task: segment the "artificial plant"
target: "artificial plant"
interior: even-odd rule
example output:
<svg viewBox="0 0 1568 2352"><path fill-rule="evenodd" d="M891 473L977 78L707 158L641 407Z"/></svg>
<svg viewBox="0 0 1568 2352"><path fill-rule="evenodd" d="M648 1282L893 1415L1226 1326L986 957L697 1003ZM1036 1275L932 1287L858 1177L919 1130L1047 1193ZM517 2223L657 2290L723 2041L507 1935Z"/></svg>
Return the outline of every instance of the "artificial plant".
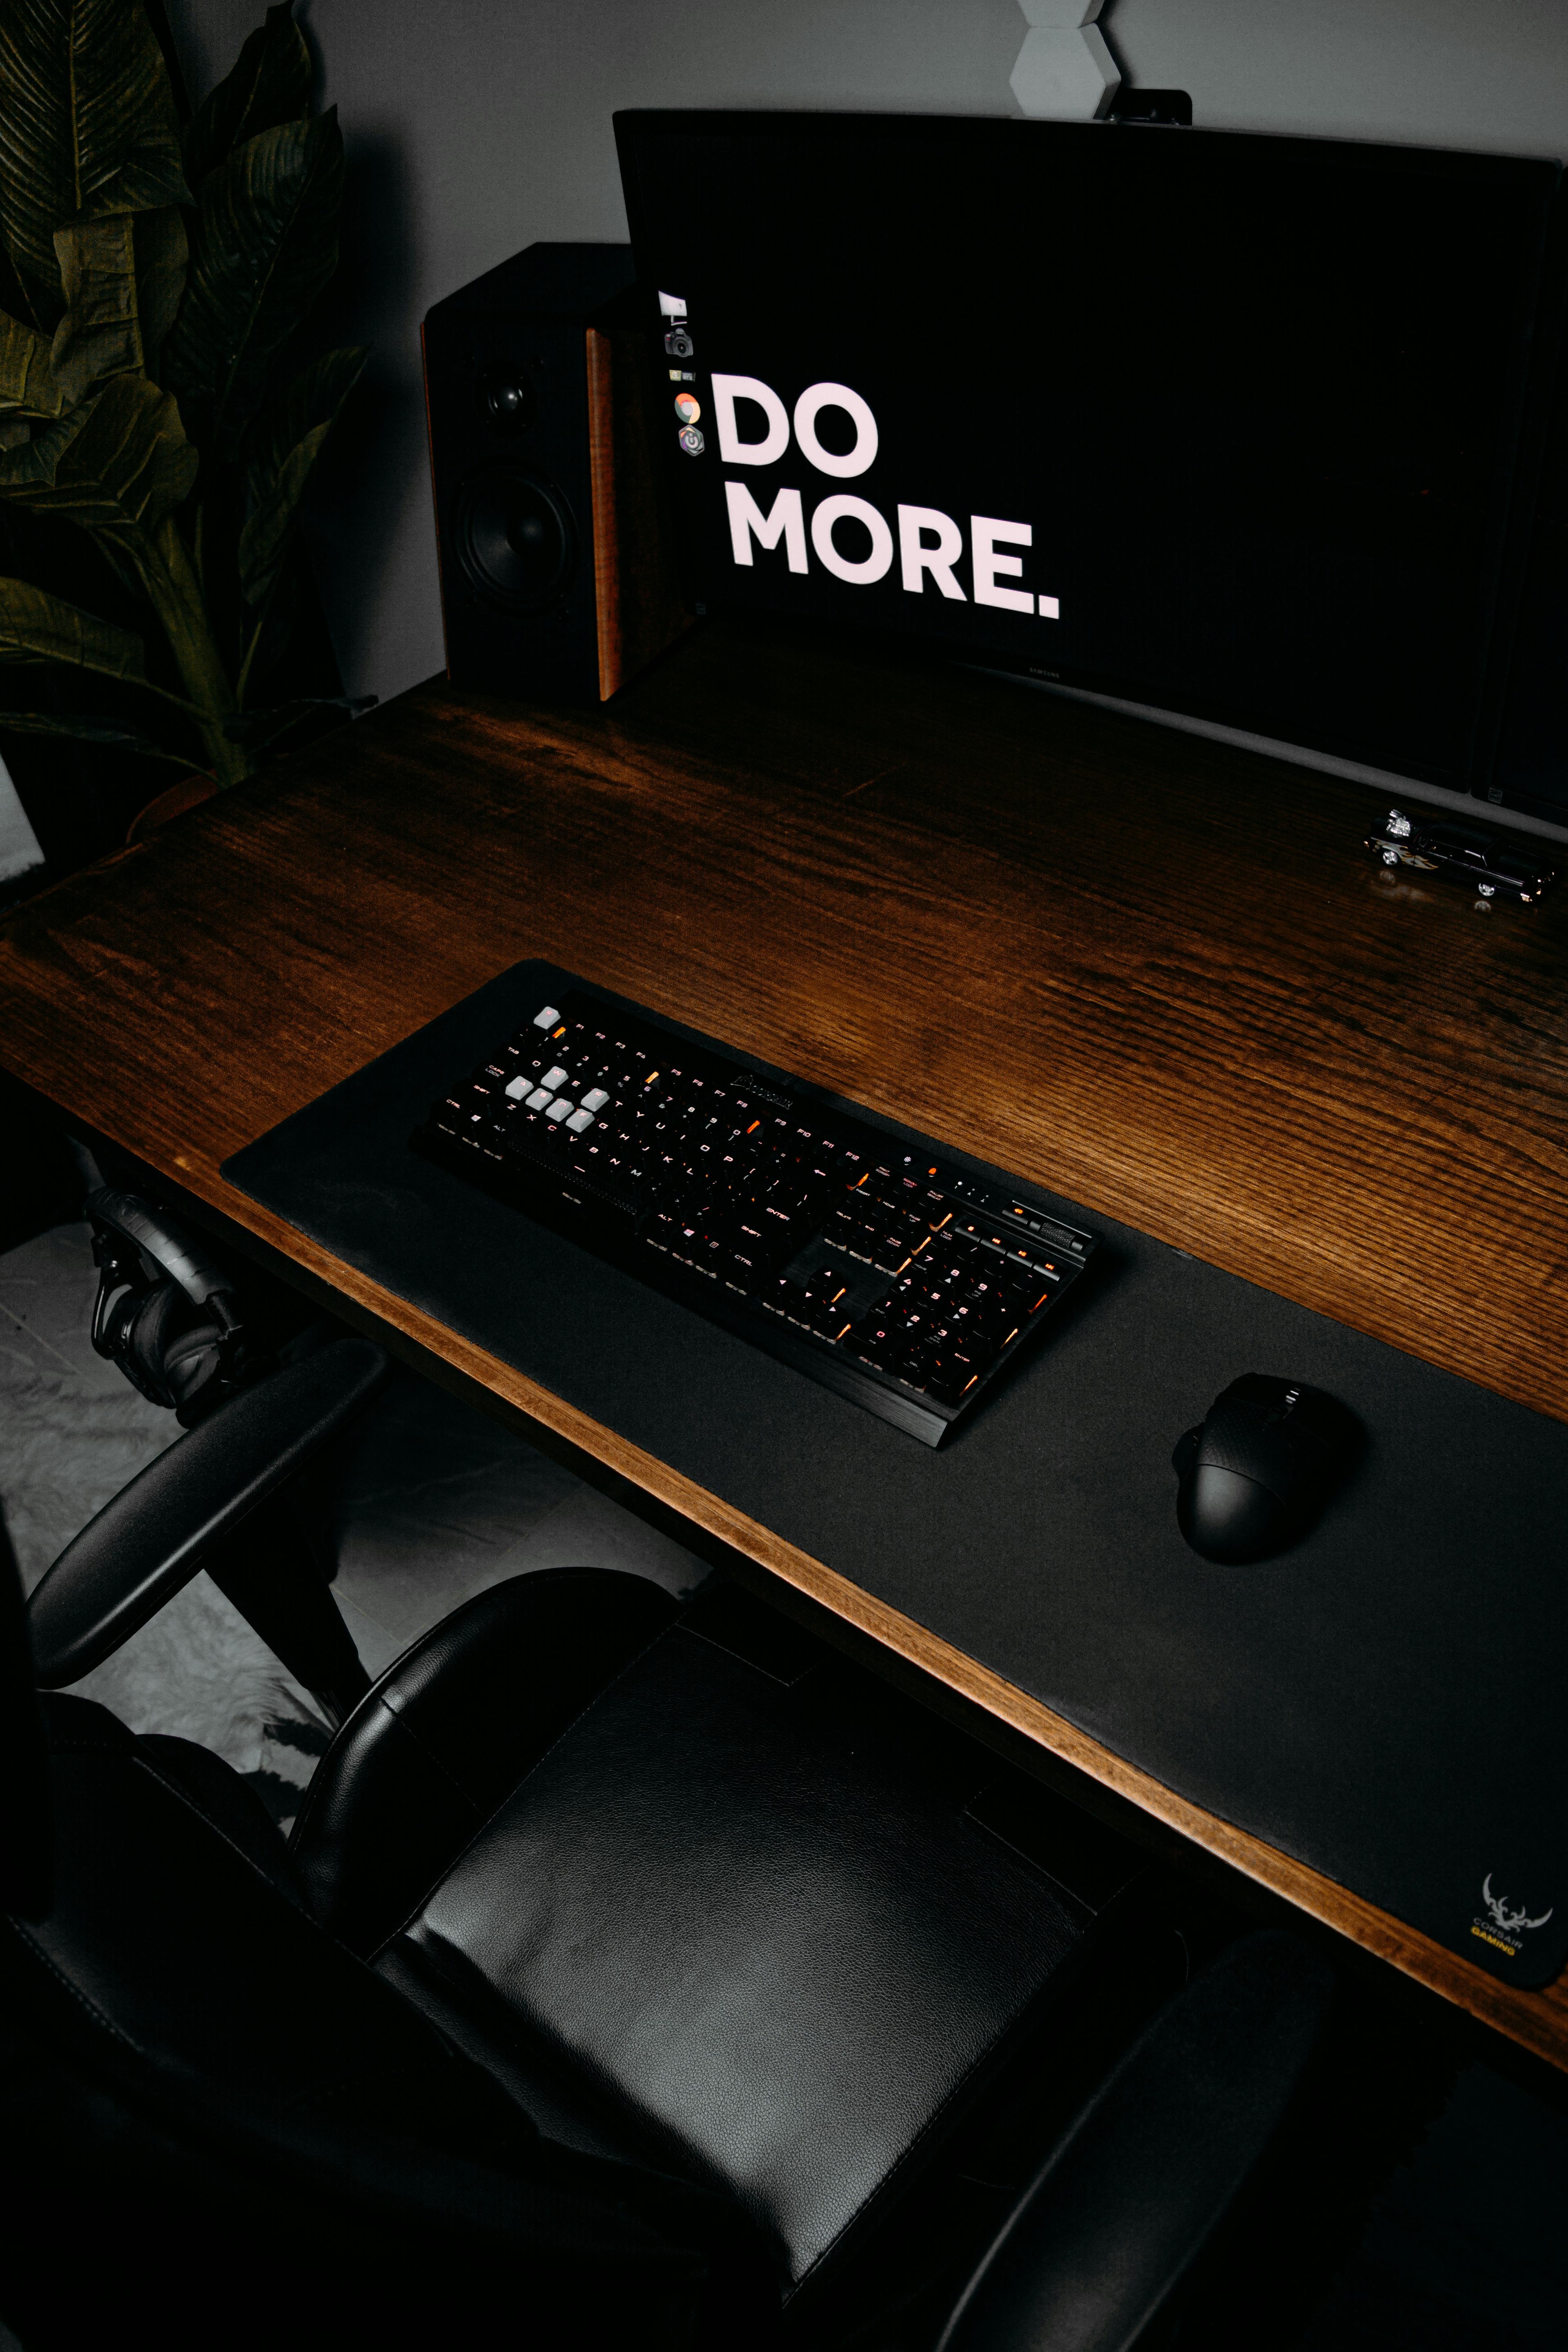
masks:
<svg viewBox="0 0 1568 2352"><path fill-rule="evenodd" d="M291 547L310 470L367 355L360 349L331 350L290 371L288 349L335 269L343 159L335 111L310 114L310 58L289 0L269 8L230 73L181 130L169 70L140 0L0 0L0 239L10 271L0 299L0 499L89 538L119 582L118 618L105 618L21 578L0 578L0 664L46 664L72 680L52 711L0 712L0 728L107 743L207 771L220 785L243 780L279 736L319 708L319 698L277 698L277 657L292 619Z"/></svg>

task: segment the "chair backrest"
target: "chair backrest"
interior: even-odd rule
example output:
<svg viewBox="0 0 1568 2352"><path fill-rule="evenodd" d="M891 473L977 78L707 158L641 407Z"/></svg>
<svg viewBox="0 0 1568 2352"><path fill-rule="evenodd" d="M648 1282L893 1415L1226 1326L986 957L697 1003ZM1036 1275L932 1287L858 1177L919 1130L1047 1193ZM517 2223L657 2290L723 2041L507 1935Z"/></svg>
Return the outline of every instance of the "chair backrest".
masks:
<svg viewBox="0 0 1568 2352"><path fill-rule="evenodd" d="M5 1794L0 1807L0 1909L26 1919L39 1919L48 1909L52 1885L49 1787L43 1727L32 1671L24 1598L18 1569L0 1517L0 1786Z"/></svg>

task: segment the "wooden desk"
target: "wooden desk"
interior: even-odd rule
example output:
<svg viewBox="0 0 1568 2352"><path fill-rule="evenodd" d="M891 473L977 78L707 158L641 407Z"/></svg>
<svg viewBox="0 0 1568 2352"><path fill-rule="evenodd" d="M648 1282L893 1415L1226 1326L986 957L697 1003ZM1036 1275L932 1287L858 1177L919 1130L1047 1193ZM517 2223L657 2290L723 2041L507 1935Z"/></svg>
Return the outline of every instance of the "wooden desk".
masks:
<svg viewBox="0 0 1568 2352"><path fill-rule="evenodd" d="M538 955L591 973L605 986L1539 1410L1568 1420L1568 1032L1561 985L1568 890L1537 910L1478 913L1459 889L1385 882L1358 846L1382 800L1365 789L963 673L710 627L603 711L552 715L455 697L437 682L14 913L0 932L0 1053L14 1074L381 1325L1178 1832L1560 2065L1568 2065L1568 1980L1533 1995L1504 1985L1280 1853L1192 1806L999 1676L308 1242L218 1177L222 1160L516 960Z"/></svg>

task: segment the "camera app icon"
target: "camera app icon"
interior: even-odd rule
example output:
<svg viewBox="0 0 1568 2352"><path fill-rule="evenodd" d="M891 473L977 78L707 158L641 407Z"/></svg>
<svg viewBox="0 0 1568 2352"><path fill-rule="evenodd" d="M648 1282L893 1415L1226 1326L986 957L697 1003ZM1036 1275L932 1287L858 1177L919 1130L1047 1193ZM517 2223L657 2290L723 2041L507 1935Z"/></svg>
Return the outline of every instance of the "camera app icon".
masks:
<svg viewBox="0 0 1568 2352"><path fill-rule="evenodd" d="M694 348L688 331L686 300L683 297L661 290L658 295L659 309L668 324L664 338L664 348L668 357L681 359L692 357Z"/></svg>

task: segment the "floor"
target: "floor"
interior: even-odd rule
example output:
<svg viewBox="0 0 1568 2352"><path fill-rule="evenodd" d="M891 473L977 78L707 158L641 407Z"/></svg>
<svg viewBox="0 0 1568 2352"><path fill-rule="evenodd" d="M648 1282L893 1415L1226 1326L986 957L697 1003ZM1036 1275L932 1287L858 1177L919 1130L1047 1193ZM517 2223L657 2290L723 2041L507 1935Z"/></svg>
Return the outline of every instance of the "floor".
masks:
<svg viewBox="0 0 1568 2352"><path fill-rule="evenodd" d="M338 1563L334 1591L367 1669L374 1676L426 1629L474 1593L510 1575L563 1564L614 1567L647 1575L681 1595L706 1573L700 1561L500 1425L401 1369L321 1476L313 1497ZM59 1224L0 1256L0 1515L27 1591L89 1518L180 1433L171 1413L147 1403L89 1343L96 1280L86 1224ZM76 1688L108 1706L135 1730L174 1732L212 1748L253 1780L280 1824L289 1822L330 1733L318 1709L208 1580L200 1574L145 1627Z"/></svg>

